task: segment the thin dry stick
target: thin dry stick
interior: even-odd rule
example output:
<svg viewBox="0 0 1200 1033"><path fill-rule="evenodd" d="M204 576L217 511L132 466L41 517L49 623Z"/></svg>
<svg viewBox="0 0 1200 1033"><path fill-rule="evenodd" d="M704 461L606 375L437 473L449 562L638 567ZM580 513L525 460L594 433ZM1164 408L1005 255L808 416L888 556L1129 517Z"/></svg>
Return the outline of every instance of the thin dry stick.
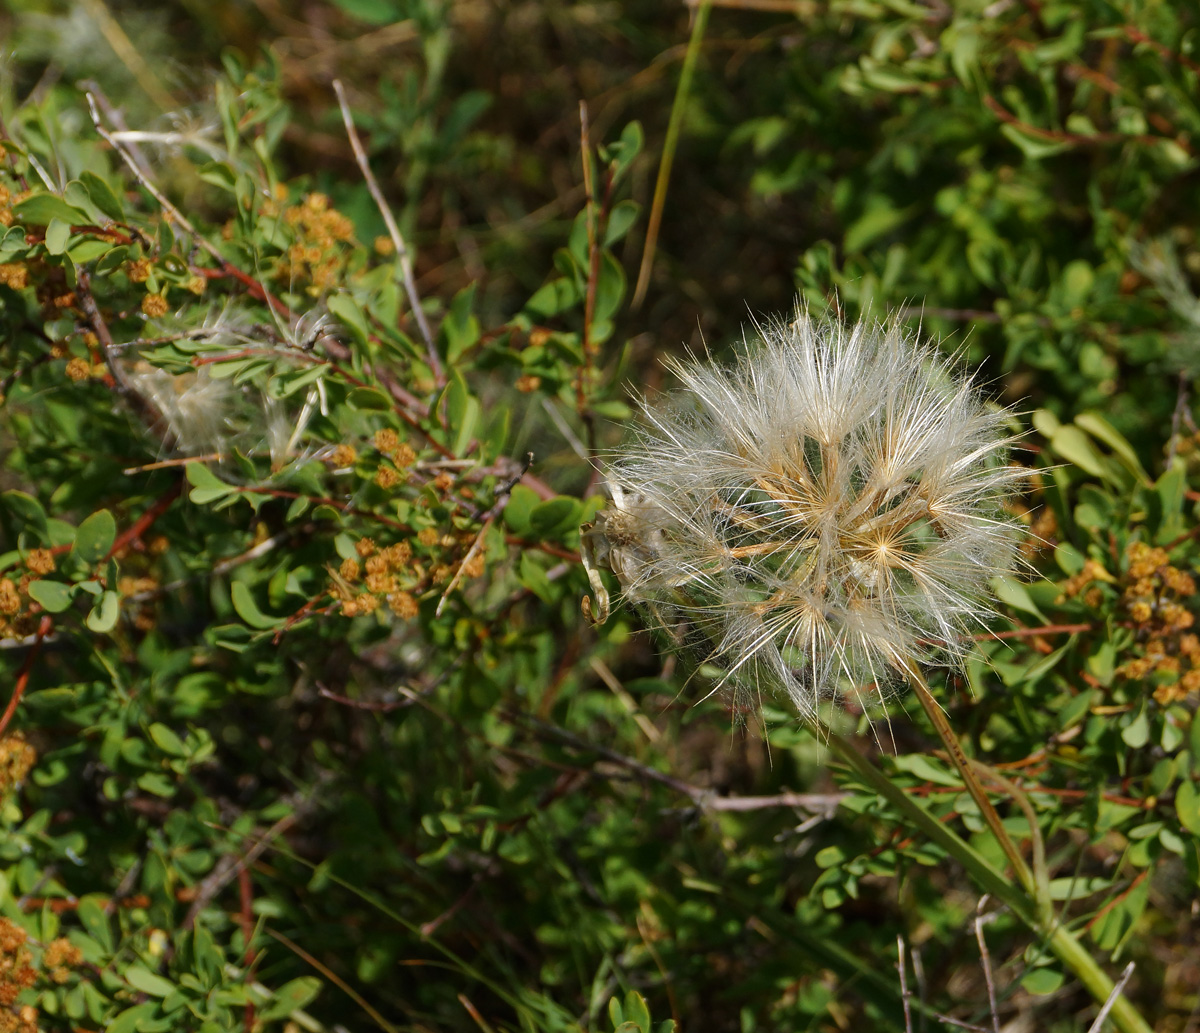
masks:
<svg viewBox="0 0 1200 1033"><path fill-rule="evenodd" d="M451 593L461 581L467 566L481 549L485 535L496 519L503 511L509 500L512 489L522 478L533 461L533 453L529 452L519 473L499 488L496 493L493 505L484 516L479 531L440 599L435 612L435 617L440 617Z"/></svg>
<svg viewBox="0 0 1200 1033"><path fill-rule="evenodd" d="M902 935L897 935L897 941L898 959L897 963L900 985L905 1027L905 1033L913 1033L909 993L907 983L905 953L905 944Z"/></svg>
<svg viewBox="0 0 1200 1033"><path fill-rule="evenodd" d="M993 1033L1000 1033L1000 1028L994 978L988 949L984 932L984 925L995 917L995 913L983 914L983 910L989 899L986 893L979 901L977 907L977 915L974 923L975 935L980 949L981 959L987 990Z"/></svg>
<svg viewBox="0 0 1200 1033"><path fill-rule="evenodd" d="M327 980L338 987L372 1018L381 1029L395 1033L395 1028L348 983L306 950L283 934L264 926L265 932L310 965Z"/></svg>
<svg viewBox="0 0 1200 1033"><path fill-rule="evenodd" d="M236 267L203 235L199 233L191 222L156 186L146 171L133 156L124 144L108 131L101 118L96 93L89 90L85 95L96 131L119 155L141 185L155 200L169 219L193 237L194 241L218 263L223 274L238 280L256 297L284 318L292 318L288 307L246 273Z"/></svg>
<svg viewBox="0 0 1200 1033"><path fill-rule="evenodd" d="M426 346L430 367L439 385L445 384L445 374L435 346L432 333L421 306L420 297L416 285L410 253L378 184L370 168L366 154L356 130L344 87L340 79L334 79L333 84L350 144L363 177L384 221L400 264L403 282L410 306Z"/></svg>
<svg viewBox="0 0 1200 1033"><path fill-rule="evenodd" d="M143 188L147 190L171 220L186 232L195 238L196 242L223 266L227 265L227 260L194 226L181 211L168 200L129 153L124 144L114 137L103 124L95 95L89 91L85 95L96 131L118 154L129 168Z"/></svg>
<svg viewBox="0 0 1200 1033"><path fill-rule="evenodd" d="M952 730L942 709L933 697L923 676L913 662L907 660L902 668L919 701L943 742L969 793L979 808L982 816L1009 860L1021 884L1032 897L1037 890L1032 874L1027 864L1005 829L998 814L980 785L962 748Z"/></svg>
<svg viewBox="0 0 1200 1033"><path fill-rule="evenodd" d="M1099 1033L1109 1013L1122 993L1125 986L1134 972L1135 964L1131 961L1123 971L1122 975L1114 987L1108 998L1105 1002L1093 1023L1089 1028L1088 1033Z"/></svg>

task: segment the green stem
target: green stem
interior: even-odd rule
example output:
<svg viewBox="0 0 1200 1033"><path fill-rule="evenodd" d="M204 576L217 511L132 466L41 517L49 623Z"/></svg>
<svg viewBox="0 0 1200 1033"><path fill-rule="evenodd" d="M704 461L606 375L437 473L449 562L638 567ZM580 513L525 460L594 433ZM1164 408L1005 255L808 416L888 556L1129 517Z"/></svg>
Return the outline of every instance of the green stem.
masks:
<svg viewBox="0 0 1200 1033"><path fill-rule="evenodd" d="M647 292L671 172L681 130L684 112L709 15L712 0L702 0L694 13L691 31L669 120L655 186L644 249L631 307L635 311L639 310Z"/></svg>
<svg viewBox="0 0 1200 1033"><path fill-rule="evenodd" d="M906 793L868 760L850 742L814 719L811 723L814 734L842 759L867 786L894 806L905 818L910 826L920 830L934 843L960 863L981 889L1004 903L1028 927L1043 940L1063 965L1074 974L1097 1002L1104 1004L1113 995L1116 985L1073 934L1053 916L1044 916L1030 893L1013 884L983 856L927 810L923 804ZM1153 1033L1152 1029L1126 997L1118 996L1108 1016L1120 1033Z"/></svg>

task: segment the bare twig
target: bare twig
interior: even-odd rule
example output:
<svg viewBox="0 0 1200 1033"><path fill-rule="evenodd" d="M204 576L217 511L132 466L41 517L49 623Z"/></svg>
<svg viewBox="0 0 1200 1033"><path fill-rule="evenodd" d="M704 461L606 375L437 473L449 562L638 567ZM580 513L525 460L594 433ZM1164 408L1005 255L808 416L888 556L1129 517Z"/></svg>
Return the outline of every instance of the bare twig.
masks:
<svg viewBox="0 0 1200 1033"><path fill-rule="evenodd" d="M343 84L336 78L333 84L350 144L363 177L384 221L400 264L404 286L410 306L426 346L430 367L439 385L446 383L445 373L438 355L431 330L422 309L413 271L411 256L388 205L370 168L368 160L355 127Z"/></svg>
<svg viewBox="0 0 1200 1033"><path fill-rule="evenodd" d="M666 774L609 748L583 739L560 727L539 720L527 714L509 713L511 719L531 725L539 734L553 738L575 749L595 753L607 760L634 773L643 779L664 785L689 798L698 809L712 811L741 812L779 807L793 807L830 815L848 794L839 792L823 794L783 793L770 796L745 796L725 797Z"/></svg>
<svg viewBox="0 0 1200 1033"><path fill-rule="evenodd" d="M451 593L461 581L467 566L474 558L482 547L483 540L488 530L507 505L512 489L522 478L533 461L533 452L528 452L524 463L519 472L496 491L494 503L484 516L480 529L467 553L464 557L440 599L434 615L440 617Z"/></svg>
<svg viewBox="0 0 1200 1033"><path fill-rule="evenodd" d="M650 742L658 742L661 738L661 733L649 719L637 706L636 702L608 666L599 657L593 656L589 664L605 684L615 695Z"/></svg>
<svg viewBox="0 0 1200 1033"><path fill-rule="evenodd" d="M1184 410L1187 406L1190 382L1185 372L1180 372L1178 379L1177 399L1172 418L1171 432L1165 466L1169 469L1172 465L1176 454L1179 441L1180 426Z"/></svg>
<svg viewBox="0 0 1200 1033"><path fill-rule="evenodd" d="M897 942L898 960L897 960L905 1027L905 1033L913 1033L910 1003L910 997L907 984L905 953L905 943L902 935L897 935Z"/></svg>
<svg viewBox="0 0 1200 1033"><path fill-rule="evenodd" d="M985 915L983 911L989 900L986 894L977 903L977 913L974 925L975 935L980 949L981 959L987 989L993 1033L1000 1033L1000 1028L995 986L992 968L984 930L984 925L995 917L994 911Z"/></svg>
<svg viewBox="0 0 1200 1033"><path fill-rule="evenodd" d="M299 810L287 814L276 822L251 845L241 857L225 855L210 874L197 886L196 893L183 924L183 929L191 929L201 911L231 882L238 877L241 871L253 865L262 854L270 847L273 840L284 833L298 821L301 815Z"/></svg>
<svg viewBox="0 0 1200 1033"><path fill-rule="evenodd" d="M1135 963L1129 962L1089 1029L1087 1033L1100 1033L1104 1023L1113 1006L1120 997L1126 985L1130 979L1135 969Z"/></svg>
<svg viewBox="0 0 1200 1033"><path fill-rule="evenodd" d="M196 230L194 226L180 210L168 200L123 143L108 130L101 119L99 108L98 91L90 90L85 94L96 131L119 155L138 181L161 207L168 218L191 236L197 244L217 262L223 275L231 277L241 282L252 295L265 303L283 318L291 320L292 314L286 305L268 291L252 277L228 261L214 244Z"/></svg>

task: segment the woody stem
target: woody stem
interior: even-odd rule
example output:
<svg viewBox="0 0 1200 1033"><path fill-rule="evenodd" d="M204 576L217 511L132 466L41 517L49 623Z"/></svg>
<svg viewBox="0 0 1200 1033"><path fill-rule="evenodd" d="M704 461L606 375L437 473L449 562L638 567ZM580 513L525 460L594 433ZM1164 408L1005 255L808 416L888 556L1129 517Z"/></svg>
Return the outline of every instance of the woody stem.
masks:
<svg viewBox="0 0 1200 1033"><path fill-rule="evenodd" d="M932 724L943 742L971 797L977 805L986 824L993 834L1027 893L1034 895L1036 891L1033 875L1024 858L1004 827L999 816L976 776L942 709L933 697L926 681L914 663L907 661L903 666L904 673Z"/></svg>

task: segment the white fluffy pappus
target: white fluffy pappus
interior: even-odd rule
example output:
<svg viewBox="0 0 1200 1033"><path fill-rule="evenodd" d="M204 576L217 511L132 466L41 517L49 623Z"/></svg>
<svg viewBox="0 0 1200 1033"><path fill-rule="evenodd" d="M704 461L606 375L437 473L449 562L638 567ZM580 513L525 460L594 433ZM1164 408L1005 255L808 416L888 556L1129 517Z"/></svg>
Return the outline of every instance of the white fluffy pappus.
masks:
<svg viewBox="0 0 1200 1033"><path fill-rule="evenodd" d="M814 715L820 701L869 690L881 692L913 662L961 662L969 643L966 635L990 614L989 580L1012 567L1021 530L1002 506L1025 471L1008 464L1008 412L987 406L971 377L958 374L938 350L893 322L847 326L798 312L794 320L769 323L728 367L692 359L671 365L683 388L661 407L645 405L635 436L614 459L606 477L613 504L583 529L583 549L601 621L608 611L597 565L613 569L629 602L643 606L682 648L696 649L725 672L720 682L761 696L762 689L783 689L804 716Z"/></svg>

